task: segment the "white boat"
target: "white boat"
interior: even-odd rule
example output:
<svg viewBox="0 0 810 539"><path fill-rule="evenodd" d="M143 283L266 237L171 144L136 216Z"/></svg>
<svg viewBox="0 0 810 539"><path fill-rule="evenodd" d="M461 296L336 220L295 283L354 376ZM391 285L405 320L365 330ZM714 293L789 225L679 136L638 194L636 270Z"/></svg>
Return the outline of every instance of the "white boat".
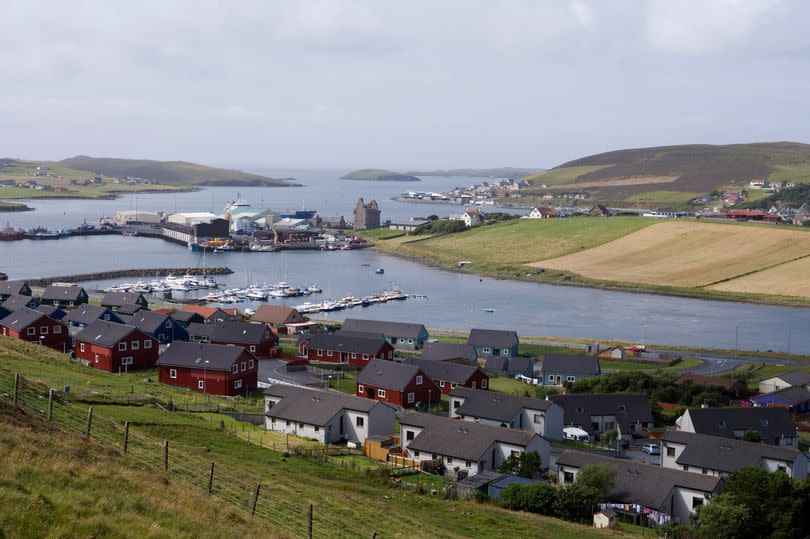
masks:
<svg viewBox="0 0 810 539"><path fill-rule="evenodd" d="M244 314L248 316L251 316L255 314L256 312L255 310L248 308L247 307L244 311Z"/></svg>
<svg viewBox="0 0 810 539"><path fill-rule="evenodd" d="M247 292L246 298L251 300L258 301L266 301L268 298L268 293L257 290Z"/></svg>
<svg viewBox="0 0 810 539"><path fill-rule="evenodd" d="M322 289L319 288L315 285L311 285L306 287L306 291L309 293L322 293Z"/></svg>

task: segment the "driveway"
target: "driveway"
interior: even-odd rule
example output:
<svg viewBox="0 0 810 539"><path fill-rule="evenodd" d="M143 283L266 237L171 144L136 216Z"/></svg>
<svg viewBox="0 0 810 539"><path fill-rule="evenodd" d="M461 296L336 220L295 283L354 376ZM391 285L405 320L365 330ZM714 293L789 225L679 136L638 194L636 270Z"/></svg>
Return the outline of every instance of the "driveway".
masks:
<svg viewBox="0 0 810 539"><path fill-rule="evenodd" d="M259 361L258 374L258 379L260 383L268 383L279 382L302 386L316 386L320 387L324 385L321 379L311 375L308 370L297 370L287 371L287 365L288 361L277 359L263 359Z"/></svg>

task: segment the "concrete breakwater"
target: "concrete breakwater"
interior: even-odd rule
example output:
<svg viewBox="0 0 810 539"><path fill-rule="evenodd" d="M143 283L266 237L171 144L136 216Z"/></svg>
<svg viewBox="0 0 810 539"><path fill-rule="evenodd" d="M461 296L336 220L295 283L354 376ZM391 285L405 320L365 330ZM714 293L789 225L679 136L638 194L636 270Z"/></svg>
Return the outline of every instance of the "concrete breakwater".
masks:
<svg viewBox="0 0 810 539"><path fill-rule="evenodd" d="M213 267L205 268L195 267L193 268L149 268L135 269L113 270L100 272L60 276L26 279L30 286L46 286L55 282L83 282L99 280L107 280L128 277L139 277L148 278L166 276L170 274L175 276L188 274L191 275L223 275L232 274L234 271L227 267Z"/></svg>

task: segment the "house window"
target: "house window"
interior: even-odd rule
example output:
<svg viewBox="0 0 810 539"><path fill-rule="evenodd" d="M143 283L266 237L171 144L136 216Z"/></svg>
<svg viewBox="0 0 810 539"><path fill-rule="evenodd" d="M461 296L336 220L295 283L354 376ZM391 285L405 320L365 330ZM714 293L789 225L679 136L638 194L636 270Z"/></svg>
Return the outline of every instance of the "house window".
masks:
<svg viewBox="0 0 810 539"><path fill-rule="evenodd" d="M352 359L356 359L357 355L356 353L352 353L351 356ZM363 359L366 359L366 355L364 355Z"/></svg>
<svg viewBox="0 0 810 539"><path fill-rule="evenodd" d="M471 384L471 388L475 389L476 387L476 383L474 380Z"/></svg>
<svg viewBox="0 0 810 539"><path fill-rule="evenodd" d="M543 415L542 413L540 414L534 414L533 418L533 422L538 424L543 422Z"/></svg>
<svg viewBox="0 0 810 539"><path fill-rule="evenodd" d="M423 382L423 378L420 374L420 376L416 376L416 385L421 385Z"/></svg>
<svg viewBox="0 0 810 539"><path fill-rule="evenodd" d="M414 454L415 457L419 457L420 456L420 452L419 451L415 451Z"/></svg>
<svg viewBox="0 0 810 539"><path fill-rule="evenodd" d="M287 420L286 422L286 426L290 426L291 424L290 420Z"/></svg>
<svg viewBox="0 0 810 539"><path fill-rule="evenodd" d="M368 361L369 359L369 355L367 354L363 354L362 359Z"/></svg>
<svg viewBox="0 0 810 539"><path fill-rule="evenodd" d="M670 457L674 457L675 455L675 447L669 446L667 446L666 451L667 456Z"/></svg>
<svg viewBox="0 0 810 539"><path fill-rule="evenodd" d="M620 412L627 412L626 405L618 405L617 407L617 411Z"/></svg>
<svg viewBox="0 0 810 539"><path fill-rule="evenodd" d="M471 467L471 461L465 461L465 465L467 468Z"/></svg>
<svg viewBox="0 0 810 539"><path fill-rule="evenodd" d="M126 342L120 342L118 345L118 350L121 351L125 351L126 349Z"/></svg>
<svg viewBox="0 0 810 539"><path fill-rule="evenodd" d="M453 382L451 384L451 389L455 389L457 387L457 383Z"/></svg>
<svg viewBox="0 0 810 539"><path fill-rule="evenodd" d="M446 463L448 464L452 464L453 462L453 461L452 457L447 457L446 459Z"/></svg>
<svg viewBox="0 0 810 539"><path fill-rule="evenodd" d="M488 386L488 380L484 379L482 380L481 381L481 389L486 389Z"/></svg>
<svg viewBox="0 0 810 539"><path fill-rule="evenodd" d="M83 352L85 351L85 343L80 343L80 351Z"/></svg>
<svg viewBox="0 0 810 539"><path fill-rule="evenodd" d="M415 402L415 395L413 392L409 392L407 396L407 401L408 403L412 403Z"/></svg>
<svg viewBox="0 0 810 539"><path fill-rule="evenodd" d="M598 432L599 430L599 423L597 422L592 422L592 429L593 431Z"/></svg>
<svg viewBox="0 0 810 539"><path fill-rule="evenodd" d="M250 348L250 352L256 352L256 349L255 345L251 345Z"/></svg>
<svg viewBox="0 0 810 539"><path fill-rule="evenodd" d="M317 351L317 356L323 356L323 350L319 349Z"/></svg>
<svg viewBox="0 0 810 539"><path fill-rule="evenodd" d="M378 397L383 398L387 397L386 396L386 391L382 389L378 389L377 393Z"/></svg>
<svg viewBox="0 0 810 539"><path fill-rule="evenodd" d="M133 362L133 358L131 357L123 357L122 360L122 365L131 365Z"/></svg>
<svg viewBox="0 0 810 539"><path fill-rule="evenodd" d="M234 381L234 388L236 389L240 389L242 386L242 380L240 379Z"/></svg>
<svg viewBox="0 0 810 539"><path fill-rule="evenodd" d="M443 388L444 386L445 388L445 381L442 380L439 382L439 386Z"/></svg>
<svg viewBox="0 0 810 539"><path fill-rule="evenodd" d="M298 425L300 429L303 429L305 427L304 423L299 423Z"/></svg>
<svg viewBox="0 0 810 539"><path fill-rule="evenodd" d="M109 321L110 320L110 316L109 314L105 314L104 313L103 318L105 321Z"/></svg>
<svg viewBox="0 0 810 539"><path fill-rule="evenodd" d="M55 325L53 328L53 333L56 334L61 334L61 326L59 325Z"/></svg>
<svg viewBox="0 0 810 539"><path fill-rule="evenodd" d="M247 364L246 362L242 362L241 365L241 371L244 372L247 370Z"/></svg>
<svg viewBox="0 0 810 539"><path fill-rule="evenodd" d="M34 327L31 327L27 328L27 334L30 335L35 335L36 333L36 328Z"/></svg>
<svg viewBox="0 0 810 539"><path fill-rule="evenodd" d="M364 427L364 420L365 418L361 416L358 416L356 419L356 426L359 427Z"/></svg>
<svg viewBox="0 0 810 539"><path fill-rule="evenodd" d="M315 432L319 432L319 426L315 426L314 429Z"/></svg>
<svg viewBox="0 0 810 539"><path fill-rule="evenodd" d="M140 347L140 342L138 341L132 341L131 344L131 350L138 350Z"/></svg>
<svg viewBox="0 0 810 539"><path fill-rule="evenodd" d="M504 348L502 352L504 356L509 356L510 354L510 350L508 348Z"/></svg>
<svg viewBox="0 0 810 539"><path fill-rule="evenodd" d="M152 340L150 339L148 339L144 341L144 347L145 349L149 349L152 348Z"/></svg>
<svg viewBox="0 0 810 539"><path fill-rule="evenodd" d="M685 465L681 468L683 468L683 471L688 471L689 469L690 468L686 465Z"/></svg>
<svg viewBox="0 0 810 539"><path fill-rule="evenodd" d="M462 401L458 400L453 400L453 408L455 409L459 407L462 403Z"/></svg>
<svg viewBox="0 0 810 539"><path fill-rule="evenodd" d="M364 391L364 386L362 384L358 384L357 389L358 393L363 393Z"/></svg>
<svg viewBox="0 0 810 539"><path fill-rule="evenodd" d="M575 377L573 376L567 376L567 381L569 382L573 382L575 381Z"/></svg>
<svg viewBox="0 0 810 539"><path fill-rule="evenodd" d="M255 360L251 359L249 361L249 369L253 369L255 365Z"/></svg>
<svg viewBox="0 0 810 539"><path fill-rule="evenodd" d="M414 439L415 435L414 431L407 431L405 432L406 436L406 441L411 441Z"/></svg>
<svg viewBox="0 0 810 539"><path fill-rule="evenodd" d="M776 470L787 473L787 469L785 465L778 465Z"/></svg>
<svg viewBox="0 0 810 539"><path fill-rule="evenodd" d="M566 483L573 483L574 481L574 476L573 472L565 471L563 474L563 482Z"/></svg>
<svg viewBox="0 0 810 539"><path fill-rule="evenodd" d="M204 381L205 380L198 380L198 389L204 389L205 386Z"/></svg>
<svg viewBox="0 0 810 539"><path fill-rule="evenodd" d="M487 354L491 352L491 349L487 347L484 347L483 349L483 353Z"/></svg>
<svg viewBox="0 0 810 539"><path fill-rule="evenodd" d="M694 510L698 507L704 504L704 499L701 497L693 497L692 500L692 509Z"/></svg>
<svg viewBox="0 0 810 539"><path fill-rule="evenodd" d="M702 468L702 472L700 472L704 475L707 475L707 470L706 468Z"/></svg>
<svg viewBox="0 0 810 539"><path fill-rule="evenodd" d="M165 323L165 327L168 329L169 329L173 326L171 326L171 321L167 320Z"/></svg>
<svg viewBox="0 0 810 539"><path fill-rule="evenodd" d="M170 369L169 374L170 379L176 379L177 377L177 373L176 369Z"/></svg>
<svg viewBox="0 0 810 539"><path fill-rule="evenodd" d="M237 373L239 372L239 368L238 364L234 364L232 368L232 373L236 374Z"/></svg>

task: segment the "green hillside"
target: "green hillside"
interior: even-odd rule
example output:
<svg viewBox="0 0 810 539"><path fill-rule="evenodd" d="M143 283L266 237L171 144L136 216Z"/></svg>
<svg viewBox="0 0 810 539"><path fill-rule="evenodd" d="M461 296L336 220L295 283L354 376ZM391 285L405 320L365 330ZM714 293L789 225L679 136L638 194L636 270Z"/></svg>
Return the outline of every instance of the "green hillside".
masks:
<svg viewBox="0 0 810 539"><path fill-rule="evenodd" d="M533 183L526 193L546 192L550 190L587 191L599 200L611 202L638 202L643 200L645 204L660 202L686 203L696 193L706 193L731 185L740 185L754 178L768 178L774 181L810 182L810 145L791 142L775 142L726 145L685 145L619 150L593 155L564 163L548 171L528 176ZM676 193L684 193L683 197L678 197Z"/></svg>
<svg viewBox="0 0 810 539"><path fill-rule="evenodd" d="M185 185L259 186L273 187L278 186L298 186L289 180L277 179L236 170L218 168L182 161L161 161L111 158L95 158L87 156L77 156L57 162L57 164L77 170L118 178L135 177L147 179L166 184Z"/></svg>
<svg viewBox="0 0 810 539"><path fill-rule="evenodd" d="M418 176L461 176L476 177L517 178L540 173L546 169L537 168L495 167L497 168L459 168L442 170L422 171L411 171L406 174Z"/></svg>
<svg viewBox="0 0 810 539"><path fill-rule="evenodd" d="M340 179L366 181L387 181L410 182L421 181L420 179L412 175L404 174L382 169L360 169L348 173L340 177Z"/></svg>

